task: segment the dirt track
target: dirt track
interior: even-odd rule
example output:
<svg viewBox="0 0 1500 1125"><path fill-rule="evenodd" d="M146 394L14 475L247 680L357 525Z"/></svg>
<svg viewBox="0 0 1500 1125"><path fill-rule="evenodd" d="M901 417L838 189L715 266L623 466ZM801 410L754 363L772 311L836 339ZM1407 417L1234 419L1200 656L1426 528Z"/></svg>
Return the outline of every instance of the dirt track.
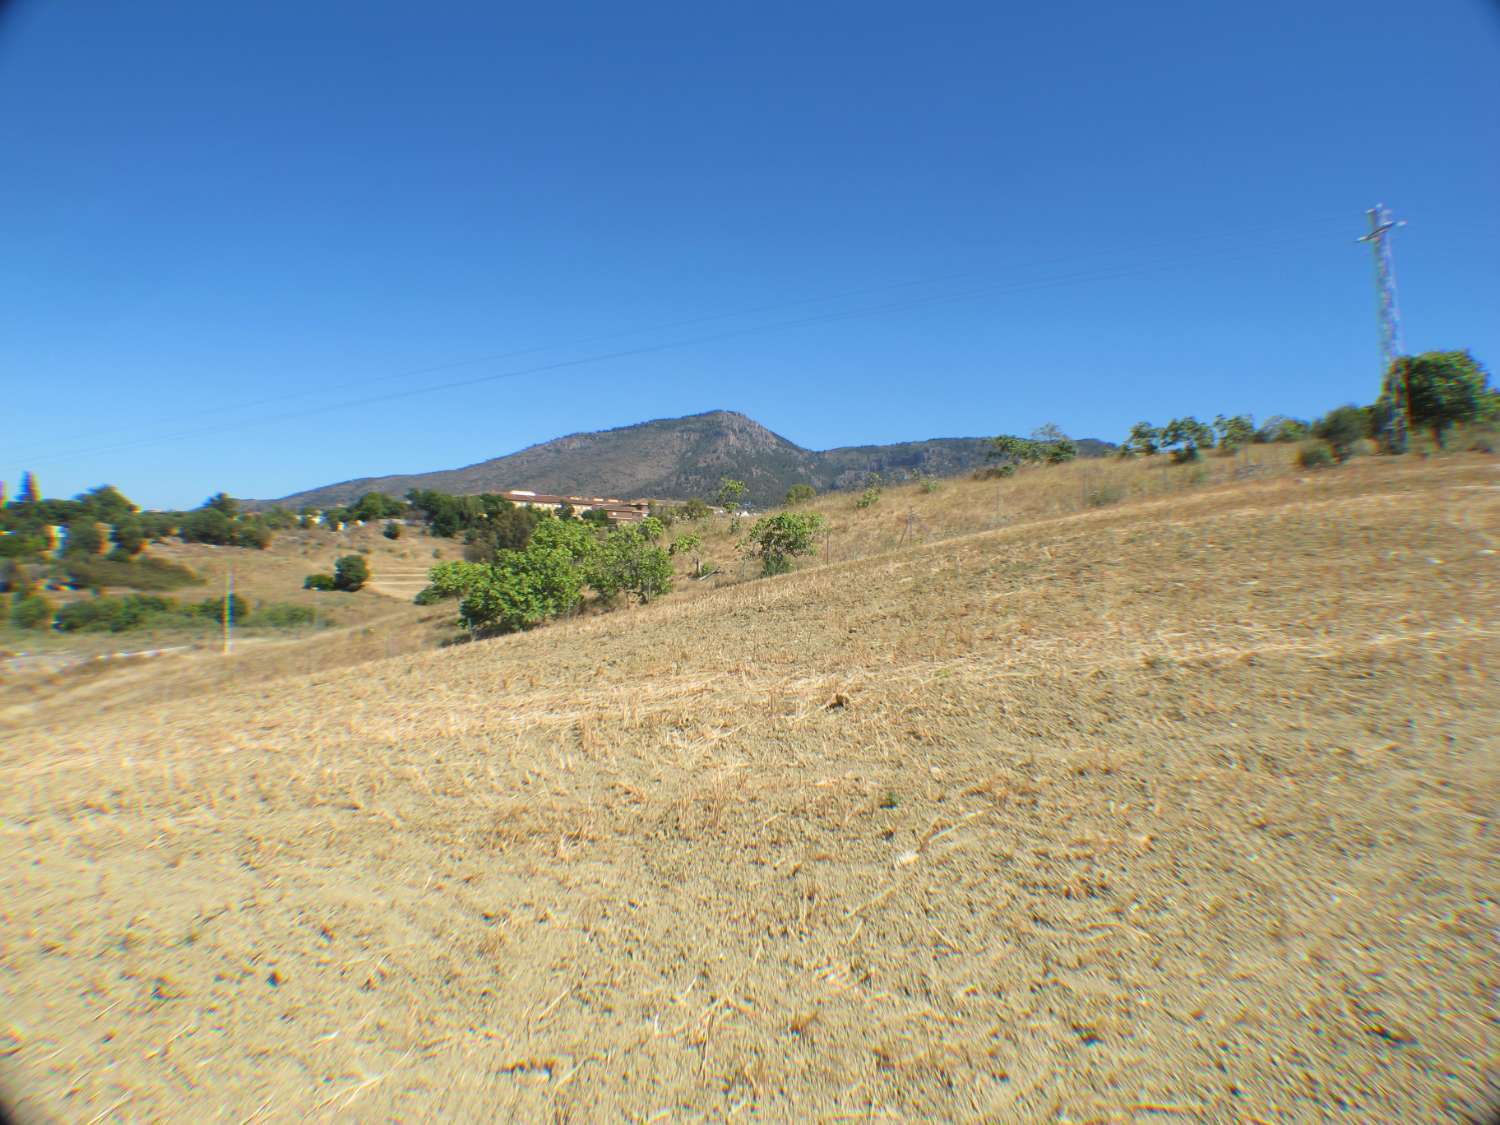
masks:
<svg viewBox="0 0 1500 1125"><path fill-rule="evenodd" d="M1 738L0 1078L24 1120L676 1120L680 1119L1098 1121L1461 1121L1496 1098L1500 860L1497 856L1500 475L1489 460L1374 463L1298 481L1255 482L970 537L489 642L172 700L170 683L98 723L61 709Z"/></svg>

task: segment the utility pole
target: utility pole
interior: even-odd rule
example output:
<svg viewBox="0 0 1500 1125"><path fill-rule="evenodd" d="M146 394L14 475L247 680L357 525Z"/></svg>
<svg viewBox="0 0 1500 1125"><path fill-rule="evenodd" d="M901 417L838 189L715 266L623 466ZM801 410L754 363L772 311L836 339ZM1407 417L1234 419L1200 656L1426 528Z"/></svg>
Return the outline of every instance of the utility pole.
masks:
<svg viewBox="0 0 1500 1125"><path fill-rule="evenodd" d="M1382 361L1382 390L1390 396L1392 411L1387 427L1387 442L1391 452L1405 452L1410 424L1405 367L1397 362L1403 357L1404 347L1401 333L1395 273L1390 243L1390 234L1406 222L1393 220L1390 212L1382 203L1367 211L1370 228L1358 241L1370 243L1374 257L1378 323Z"/></svg>
<svg viewBox="0 0 1500 1125"><path fill-rule="evenodd" d="M233 631L233 569L231 564L227 572L223 619L223 652L226 657L232 655Z"/></svg>

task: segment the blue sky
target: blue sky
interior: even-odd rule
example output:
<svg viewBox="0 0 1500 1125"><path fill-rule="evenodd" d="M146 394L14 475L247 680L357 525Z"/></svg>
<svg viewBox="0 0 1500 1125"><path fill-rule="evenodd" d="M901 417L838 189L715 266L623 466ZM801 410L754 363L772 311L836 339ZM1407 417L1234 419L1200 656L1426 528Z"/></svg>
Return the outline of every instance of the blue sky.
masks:
<svg viewBox="0 0 1500 1125"><path fill-rule="evenodd" d="M721 407L740 410L807 447L1029 430L1049 420L1075 435L1118 439L1136 419L1237 412L1311 414L1376 393L1378 358L1363 210L1381 200L1410 222L1395 247L1408 351L1468 346L1495 371L1500 359L1500 8L1480 0L1107 4L882 3L624 4L103 2L21 2L0 21L0 160L0 478L32 468L49 496L111 481L148 505L192 505L216 489L262 498L353 476L458 466L568 433Z"/></svg>

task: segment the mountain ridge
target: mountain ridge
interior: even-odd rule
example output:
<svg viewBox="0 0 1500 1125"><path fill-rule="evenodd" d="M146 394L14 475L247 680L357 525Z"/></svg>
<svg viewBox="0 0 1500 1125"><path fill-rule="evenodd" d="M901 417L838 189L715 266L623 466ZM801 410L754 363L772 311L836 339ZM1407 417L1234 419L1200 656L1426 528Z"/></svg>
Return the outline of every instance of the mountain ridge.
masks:
<svg viewBox="0 0 1500 1125"><path fill-rule="evenodd" d="M507 454L453 469L355 478L289 494L275 503L315 507L345 504L372 490L399 498L412 488L467 494L525 488L536 492L672 500L712 496L722 476L746 481L748 501L761 506L780 502L791 484L806 483L821 491L861 486L868 474L953 476L984 465L989 438L961 437L811 450L797 445L738 411L715 410L674 418L659 419L603 430L572 433ZM1113 446L1093 439L1079 440L1081 456L1102 455Z"/></svg>

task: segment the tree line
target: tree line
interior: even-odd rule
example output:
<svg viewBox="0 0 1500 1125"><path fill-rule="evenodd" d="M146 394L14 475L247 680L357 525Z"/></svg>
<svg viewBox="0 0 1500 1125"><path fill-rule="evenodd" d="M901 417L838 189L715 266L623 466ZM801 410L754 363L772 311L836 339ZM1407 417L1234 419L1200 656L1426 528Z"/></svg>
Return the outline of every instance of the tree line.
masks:
<svg viewBox="0 0 1500 1125"><path fill-rule="evenodd" d="M1435 448L1444 448L1454 427L1470 423L1500 423L1500 393L1489 385L1489 373L1467 350L1430 352L1396 359L1388 370L1382 392L1373 404L1344 404L1311 421L1276 415L1256 427L1249 415L1217 416L1210 425L1190 416L1174 419L1159 428L1146 420L1135 424L1119 448L1120 456L1149 456L1164 452L1177 462L1195 461L1202 451L1216 449L1227 454L1251 443L1302 442L1298 460L1308 468L1351 458L1361 441L1369 440L1388 453L1403 453L1401 414L1413 430L1429 432Z"/></svg>

